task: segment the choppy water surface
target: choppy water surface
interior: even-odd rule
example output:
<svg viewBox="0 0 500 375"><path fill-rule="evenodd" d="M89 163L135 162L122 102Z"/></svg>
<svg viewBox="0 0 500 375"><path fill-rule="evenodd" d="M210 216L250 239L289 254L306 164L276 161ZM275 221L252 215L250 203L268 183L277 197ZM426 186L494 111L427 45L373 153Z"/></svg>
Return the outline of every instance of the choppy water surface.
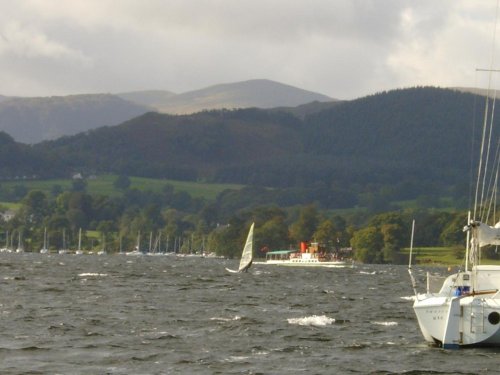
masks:
<svg viewBox="0 0 500 375"><path fill-rule="evenodd" d="M422 374L492 374L498 369L499 349L474 349L447 351L427 346L421 335L409 300L404 298L413 294L405 266L361 266L341 269L317 268L290 268L256 264L245 274L228 274L224 267L237 267L237 261L169 256L148 257L69 255L0 254L0 374L284 374Z"/></svg>

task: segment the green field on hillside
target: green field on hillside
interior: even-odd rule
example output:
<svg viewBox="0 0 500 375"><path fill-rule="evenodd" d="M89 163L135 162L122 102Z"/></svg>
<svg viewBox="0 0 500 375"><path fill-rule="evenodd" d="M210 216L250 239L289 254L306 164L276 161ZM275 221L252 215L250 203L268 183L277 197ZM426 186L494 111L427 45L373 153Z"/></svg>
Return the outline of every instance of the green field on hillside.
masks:
<svg viewBox="0 0 500 375"><path fill-rule="evenodd" d="M219 193L227 189L241 189L244 185L228 184L212 184L196 182L179 181L163 179L155 179L136 177L129 177L131 182L130 188L146 191L160 192L167 184L173 186L175 191L185 191L194 198L204 198L208 200L214 200ZM66 190L72 187L73 180L69 179L51 179L49 180L28 180L2 181L1 186L5 188L12 188L19 185L25 186L29 190L35 189L50 193L54 186L58 185ZM87 192L91 194L97 194L111 196L120 194L120 191L113 186L113 184L117 177L116 175L100 175L93 179L87 179Z"/></svg>
<svg viewBox="0 0 500 375"><path fill-rule="evenodd" d="M412 260L412 264L431 265L457 266L461 266L465 265L465 248L449 247L417 247L413 249ZM481 260L483 264L500 264L500 260L485 259ZM409 255L410 251L409 247L401 250L403 254Z"/></svg>
<svg viewBox="0 0 500 375"><path fill-rule="evenodd" d="M455 265L460 265L463 261L463 256L457 257L457 249L452 247L415 247L413 250L412 259L412 263L425 264ZM409 255L410 250L407 248L402 250L402 253Z"/></svg>

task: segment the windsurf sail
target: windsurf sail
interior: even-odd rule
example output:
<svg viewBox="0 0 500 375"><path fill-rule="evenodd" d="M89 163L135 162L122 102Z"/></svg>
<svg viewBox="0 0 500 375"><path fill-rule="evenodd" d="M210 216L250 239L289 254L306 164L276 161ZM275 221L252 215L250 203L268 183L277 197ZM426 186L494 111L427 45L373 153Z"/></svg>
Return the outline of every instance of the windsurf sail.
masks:
<svg viewBox="0 0 500 375"><path fill-rule="evenodd" d="M254 223L252 223L246 241L242 254L238 270L232 270L225 268L230 272L242 272L247 271L250 267L252 263L253 259L253 239Z"/></svg>

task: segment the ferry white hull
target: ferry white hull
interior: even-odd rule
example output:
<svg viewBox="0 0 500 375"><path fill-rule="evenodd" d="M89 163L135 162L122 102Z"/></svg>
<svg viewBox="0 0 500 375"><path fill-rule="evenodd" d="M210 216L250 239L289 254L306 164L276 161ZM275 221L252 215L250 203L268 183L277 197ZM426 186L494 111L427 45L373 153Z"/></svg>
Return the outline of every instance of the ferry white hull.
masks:
<svg viewBox="0 0 500 375"><path fill-rule="evenodd" d="M264 263L266 264L286 266L298 266L305 267L303 266L314 267L344 267L347 263L343 261L326 261L310 260L294 259L292 260L268 260Z"/></svg>

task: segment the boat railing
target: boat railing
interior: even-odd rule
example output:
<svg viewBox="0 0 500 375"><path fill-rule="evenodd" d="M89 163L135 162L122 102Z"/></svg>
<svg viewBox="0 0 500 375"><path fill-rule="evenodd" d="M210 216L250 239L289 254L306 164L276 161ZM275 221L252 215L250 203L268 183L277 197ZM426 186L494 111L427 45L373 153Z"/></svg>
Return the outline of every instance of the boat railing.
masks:
<svg viewBox="0 0 500 375"><path fill-rule="evenodd" d="M443 284L446 279L446 276L438 275L427 272L426 277L426 292L429 294L439 293Z"/></svg>

